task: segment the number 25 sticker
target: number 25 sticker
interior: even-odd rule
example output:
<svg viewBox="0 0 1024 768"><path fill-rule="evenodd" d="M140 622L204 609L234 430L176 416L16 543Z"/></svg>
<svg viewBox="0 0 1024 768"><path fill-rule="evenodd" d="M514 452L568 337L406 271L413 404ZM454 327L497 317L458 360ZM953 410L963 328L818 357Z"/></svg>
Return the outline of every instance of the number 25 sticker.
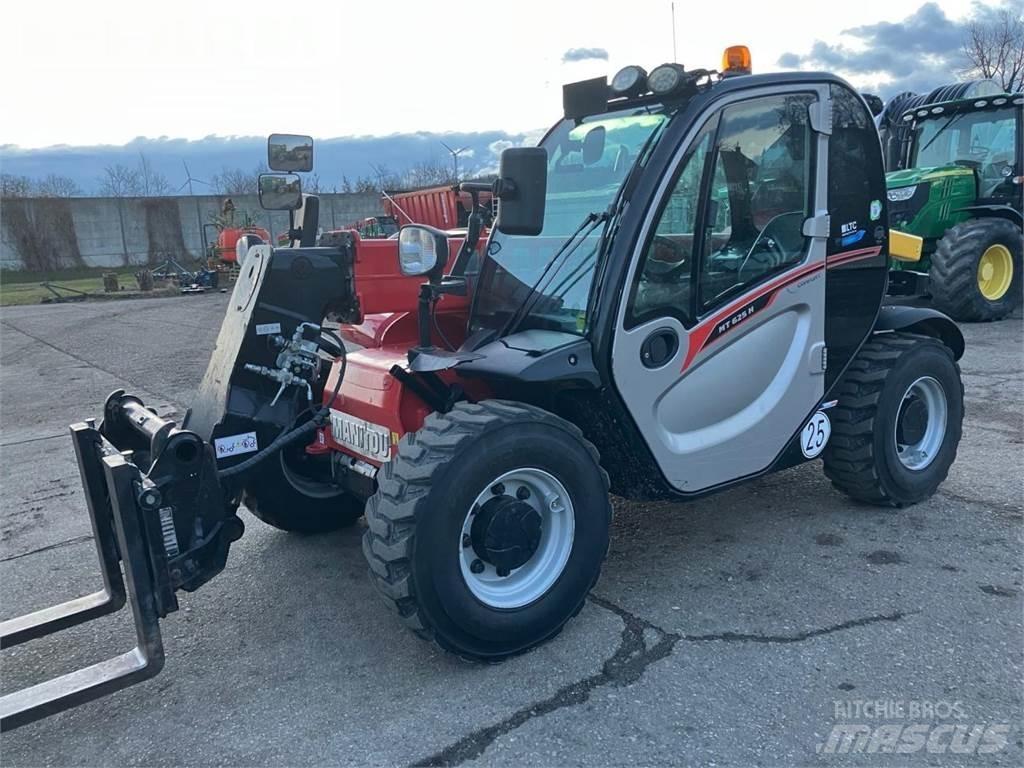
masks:
<svg viewBox="0 0 1024 768"><path fill-rule="evenodd" d="M830 436L831 428L828 416L822 411L817 411L802 429L800 442L803 455L807 458L817 457L824 449Z"/></svg>

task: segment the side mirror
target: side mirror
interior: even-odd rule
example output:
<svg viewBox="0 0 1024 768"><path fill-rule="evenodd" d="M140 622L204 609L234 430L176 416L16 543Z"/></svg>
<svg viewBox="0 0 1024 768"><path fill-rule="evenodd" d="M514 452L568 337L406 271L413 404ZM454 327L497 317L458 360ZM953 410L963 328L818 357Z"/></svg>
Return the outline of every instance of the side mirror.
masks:
<svg viewBox="0 0 1024 768"><path fill-rule="evenodd" d="M496 192L499 201L496 228L505 235L539 235L543 228L544 220L548 156L546 148L508 148L501 153L499 178L496 184Z"/></svg>
<svg viewBox="0 0 1024 768"><path fill-rule="evenodd" d="M302 195L300 178L295 174L260 174L258 178L258 194L261 207L267 210L296 210L302 207Z"/></svg>
<svg viewBox="0 0 1024 768"><path fill-rule="evenodd" d="M313 170L313 140L310 136L287 134L271 134L268 140L268 165L273 171L290 172L308 172Z"/></svg>
<svg viewBox="0 0 1024 768"><path fill-rule="evenodd" d="M447 234L441 230L426 225L409 225L401 228L399 232L399 264L402 275L413 276L427 275L439 277L449 258L449 250Z"/></svg>
<svg viewBox="0 0 1024 768"><path fill-rule="evenodd" d="M586 133L582 145L582 158L584 166L589 166L599 161L604 154L605 146L606 130L604 126L596 126Z"/></svg>

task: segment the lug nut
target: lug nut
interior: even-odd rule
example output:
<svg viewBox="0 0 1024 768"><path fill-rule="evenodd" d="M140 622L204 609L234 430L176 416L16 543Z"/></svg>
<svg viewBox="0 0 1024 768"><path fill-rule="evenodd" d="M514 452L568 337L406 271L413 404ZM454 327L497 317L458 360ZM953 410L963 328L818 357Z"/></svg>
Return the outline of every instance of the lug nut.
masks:
<svg viewBox="0 0 1024 768"><path fill-rule="evenodd" d="M496 571L498 576L503 578L508 576L510 572L508 568L497 568Z"/></svg>
<svg viewBox="0 0 1024 768"><path fill-rule="evenodd" d="M504 495L505 491L505 488L503 484L499 482L491 487L491 491L493 495L498 496Z"/></svg>
<svg viewBox="0 0 1024 768"><path fill-rule="evenodd" d="M471 563L470 567L471 573L478 574L483 572L485 568L484 563L480 559L476 559Z"/></svg>
<svg viewBox="0 0 1024 768"><path fill-rule="evenodd" d="M471 538L469 534L462 534L462 548L469 548L471 545Z"/></svg>
<svg viewBox="0 0 1024 768"><path fill-rule="evenodd" d="M516 495L517 499L521 500L525 500L529 498L531 494L528 488L524 486L520 486L516 491Z"/></svg>

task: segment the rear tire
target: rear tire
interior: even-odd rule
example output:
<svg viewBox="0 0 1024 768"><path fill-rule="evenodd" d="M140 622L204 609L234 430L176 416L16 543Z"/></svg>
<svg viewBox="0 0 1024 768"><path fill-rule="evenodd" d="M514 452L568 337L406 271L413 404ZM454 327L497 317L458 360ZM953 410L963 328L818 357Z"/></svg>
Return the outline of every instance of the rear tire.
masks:
<svg viewBox="0 0 1024 768"><path fill-rule="evenodd" d="M520 653L556 635L570 618L579 612L591 587L596 583L608 547L611 512L607 474L599 467L597 451L574 425L542 409L516 402L489 400L475 404L459 403L448 414L430 414L421 429L402 438L395 459L384 465L378 477L378 491L368 500L363 547L373 581L389 604L417 634L460 656L490 661ZM520 511L504 521L503 535L492 550L483 547L474 524L502 506ZM510 570L500 571L500 557L521 550L517 538L532 525L533 540ZM530 524L522 524L522 513L529 516L538 515ZM535 480L532 494L522 488Z"/></svg>
<svg viewBox="0 0 1024 768"><path fill-rule="evenodd" d="M853 498L878 505L902 507L928 499L946 478L960 441L963 415L963 389L959 369L949 348L933 338L894 333L879 335L868 341L848 368L838 388L838 405L830 412L833 432L823 456L825 473L835 487Z"/></svg>
<svg viewBox="0 0 1024 768"><path fill-rule="evenodd" d="M243 494L243 504L260 520L281 530L306 534L322 533L353 525L363 514L364 504L357 498L333 486L304 478L297 463L304 457L286 449L276 457L267 460L255 471Z"/></svg>
<svg viewBox="0 0 1024 768"><path fill-rule="evenodd" d="M1010 314L1021 301L1024 272L1022 258L1021 229L1007 219L986 218L970 220L950 228L939 241L930 262L929 288L934 306L959 321L988 321L1000 319ZM1010 274L1000 280L998 269L1009 270Z"/></svg>

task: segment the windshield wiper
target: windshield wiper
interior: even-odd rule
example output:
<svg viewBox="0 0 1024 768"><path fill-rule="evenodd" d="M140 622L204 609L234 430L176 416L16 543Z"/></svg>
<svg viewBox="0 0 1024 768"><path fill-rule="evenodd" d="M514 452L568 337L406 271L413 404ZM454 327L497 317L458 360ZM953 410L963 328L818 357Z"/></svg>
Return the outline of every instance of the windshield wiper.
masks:
<svg viewBox="0 0 1024 768"><path fill-rule="evenodd" d="M605 222L609 217L609 210L599 213L589 212L572 234L568 236L548 260L537 279L524 297L503 328L500 336L504 337L512 333L532 309L543 292L579 245L594 231L598 225ZM552 270L558 262L558 266Z"/></svg>
<svg viewBox="0 0 1024 768"><path fill-rule="evenodd" d="M954 122L964 116L965 113L961 112L951 116L938 130L935 134L924 146L917 150L917 158L934 143L952 124Z"/></svg>

